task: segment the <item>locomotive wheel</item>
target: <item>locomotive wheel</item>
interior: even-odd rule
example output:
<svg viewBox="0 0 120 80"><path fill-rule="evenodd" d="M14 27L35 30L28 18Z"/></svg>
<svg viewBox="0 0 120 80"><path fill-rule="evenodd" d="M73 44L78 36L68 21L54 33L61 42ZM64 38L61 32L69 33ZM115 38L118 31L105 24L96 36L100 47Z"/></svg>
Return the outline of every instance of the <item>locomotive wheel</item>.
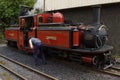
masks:
<svg viewBox="0 0 120 80"><path fill-rule="evenodd" d="M98 63L98 58L99 57L95 56L93 58L93 65L95 65L95 67Z"/></svg>
<svg viewBox="0 0 120 80"><path fill-rule="evenodd" d="M17 42L13 41L8 41L7 45L11 47L13 47L17 48Z"/></svg>

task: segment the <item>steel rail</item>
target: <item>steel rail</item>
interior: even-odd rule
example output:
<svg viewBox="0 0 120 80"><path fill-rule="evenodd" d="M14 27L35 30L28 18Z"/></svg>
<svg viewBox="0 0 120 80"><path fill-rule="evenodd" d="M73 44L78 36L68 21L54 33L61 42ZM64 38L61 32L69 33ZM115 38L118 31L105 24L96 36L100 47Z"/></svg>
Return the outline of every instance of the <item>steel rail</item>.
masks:
<svg viewBox="0 0 120 80"><path fill-rule="evenodd" d="M0 64L1 68L2 67L14 75L23 80L29 80L27 79L21 75L17 73L9 68L2 64Z"/></svg>
<svg viewBox="0 0 120 80"><path fill-rule="evenodd" d="M120 77L120 73L114 71L104 70L100 70L100 72L107 74L114 76Z"/></svg>
<svg viewBox="0 0 120 80"><path fill-rule="evenodd" d="M119 71L120 71L120 67L117 67L113 66L109 68Z"/></svg>
<svg viewBox="0 0 120 80"><path fill-rule="evenodd" d="M116 72L119 71L120 71L120 68L116 67L110 67L110 70L109 68L104 70L100 70L91 68L86 66L83 66L90 70L95 71L102 73L107 74L114 76L120 77L120 72ZM44 76L51 79L52 80L59 80L56 78L51 76L37 70L23 64L13 60L14 59L11 59L5 56L0 54L0 56L12 62L17 64L30 70Z"/></svg>
<svg viewBox="0 0 120 80"><path fill-rule="evenodd" d="M116 70L118 69L116 66L116 69L111 68L105 69L100 69L102 70L94 68L86 67L87 69L101 73L108 74L112 76L115 76L120 77L120 71L119 73L120 70Z"/></svg>
<svg viewBox="0 0 120 80"><path fill-rule="evenodd" d="M97 70L103 73L108 74L114 76L120 77L120 72L117 71L112 69L111 70L107 69L109 70Z"/></svg>
<svg viewBox="0 0 120 80"><path fill-rule="evenodd" d="M91 71L93 71L106 74L113 76L120 77L120 68L118 67L112 67L105 69L99 69L91 67L86 66L82 66L85 68Z"/></svg>
<svg viewBox="0 0 120 80"><path fill-rule="evenodd" d="M32 71L38 74L50 79L51 80L58 80L58 79L54 77L44 73L30 67L19 62L15 61L14 60L7 57L1 54L0 55L0 56L14 63L26 68L27 69Z"/></svg>

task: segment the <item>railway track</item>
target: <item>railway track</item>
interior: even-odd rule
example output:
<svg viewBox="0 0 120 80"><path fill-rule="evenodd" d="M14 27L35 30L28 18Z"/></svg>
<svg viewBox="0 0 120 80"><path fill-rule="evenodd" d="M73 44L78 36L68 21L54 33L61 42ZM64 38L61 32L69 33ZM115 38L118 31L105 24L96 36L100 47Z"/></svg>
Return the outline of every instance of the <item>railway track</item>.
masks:
<svg viewBox="0 0 120 80"><path fill-rule="evenodd" d="M115 67L113 66L106 69L100 69L92 68L85 66L87 69L101 73L108 74L108 75L120 77L120 68L119 67Z"/></svg>
<svg viewBox="0 0 120 80"><path fill-rule="evenodd" d="M12 70L4 65L0 63L0 71L3 67L4 68L0 73L0 77L1 75L0 80L28 80L26 78ZM12 73L12 78L11 76Z"/></svg>
<svg viewBox="0 0 120 80"><path fill-rule="evenodd" d="M119 67L115 67L113 66L109 68L104 70L100 70L100 72L101 72L114 76L120 77L120 68Z"/></svg>
<svg viewBox="0 0 120 80"><path fill-rule="evenodd" d="M0 55L0 60L1 58L0 62L0 66L4 68L11 73L20 78L20 80L35 80L33 79L38 80L59 80L56 78L51 76L37 70L23 64L16 61L5 56L1 54Z"/></svg>
<svg viewBox="0 0 120 80"><path fill-rule="evenodd" d="M96 69L85 66L83 66L90 70L95 71L101 73L108 74L112 76L115 76L120 77L120 67L115 67L113 66L109 68L101 70L100 69ZM44 79L39 79L42 80L59 80L55 78L41 72L31 68L32 67L29 67L18 62L11 59L0 54L0 58L1 57L10 61L14 63L24 67L28 69L31 69L29 70L35 73L36 73L41 76L41 75L46 78ZM28 78L25 77L27 76L20 75L20 74L19 72L18 77L19 75L23 77L25 79L19 78L22 80L33 80L33 77L32 79ZM3 65L3 67L6 63L2 61L2 63L0 60L0 66ZM37 79L36 78L36 80L37 80Z"/></svg>

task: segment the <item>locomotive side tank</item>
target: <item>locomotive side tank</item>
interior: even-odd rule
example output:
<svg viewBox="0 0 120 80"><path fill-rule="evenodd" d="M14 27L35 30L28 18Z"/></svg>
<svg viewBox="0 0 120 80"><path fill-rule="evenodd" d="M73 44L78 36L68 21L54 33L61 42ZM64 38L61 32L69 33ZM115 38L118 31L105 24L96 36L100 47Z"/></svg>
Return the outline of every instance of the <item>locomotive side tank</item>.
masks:
<svg viewBox="0 0 120 80"><path fill-rule="evenodd" d="M78 30L76 26L70 26L66 24L65 26L64 22L64 18L62 14L58 12L57 13L53 13L55 14L49 16L48 19L48 23L44 23L44 21L38 21L37 33L37 37L41 39L45 45L49 46L65 48L79 47L80 43L81 45L81 41L80 39L82 35L82 33ZM44 14L43 17L41 18L44 18Z"/></svg>
<svg viewBox="0 0 120 80"><path fill-rule="evenodd" d="M6 27L5 34L5 38L7 39L8 43L8 45L11 45L15 47L18 45L16 45L18 40L18 34L19 28L18 30L18 25L11 25L11 27L7 28Z"/></svg>

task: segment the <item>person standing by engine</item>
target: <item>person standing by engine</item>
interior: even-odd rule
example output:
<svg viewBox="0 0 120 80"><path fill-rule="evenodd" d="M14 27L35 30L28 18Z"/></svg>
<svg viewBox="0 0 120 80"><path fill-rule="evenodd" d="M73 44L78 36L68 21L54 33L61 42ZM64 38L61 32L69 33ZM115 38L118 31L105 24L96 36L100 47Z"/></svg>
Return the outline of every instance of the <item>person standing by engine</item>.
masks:
<svg viewBox="0 0 120 80"><path fill-rule="evenodd" d="M29 40L30 48L32 48L34 53L33 52L34 62L35 60L35 65L38 66L39 65L38 60L38 55L40 49L41 59L42 57L42 63L45 64L46 64L45 56L43 50L42 43L40 39L31 37L30 38Z"/></svg>

